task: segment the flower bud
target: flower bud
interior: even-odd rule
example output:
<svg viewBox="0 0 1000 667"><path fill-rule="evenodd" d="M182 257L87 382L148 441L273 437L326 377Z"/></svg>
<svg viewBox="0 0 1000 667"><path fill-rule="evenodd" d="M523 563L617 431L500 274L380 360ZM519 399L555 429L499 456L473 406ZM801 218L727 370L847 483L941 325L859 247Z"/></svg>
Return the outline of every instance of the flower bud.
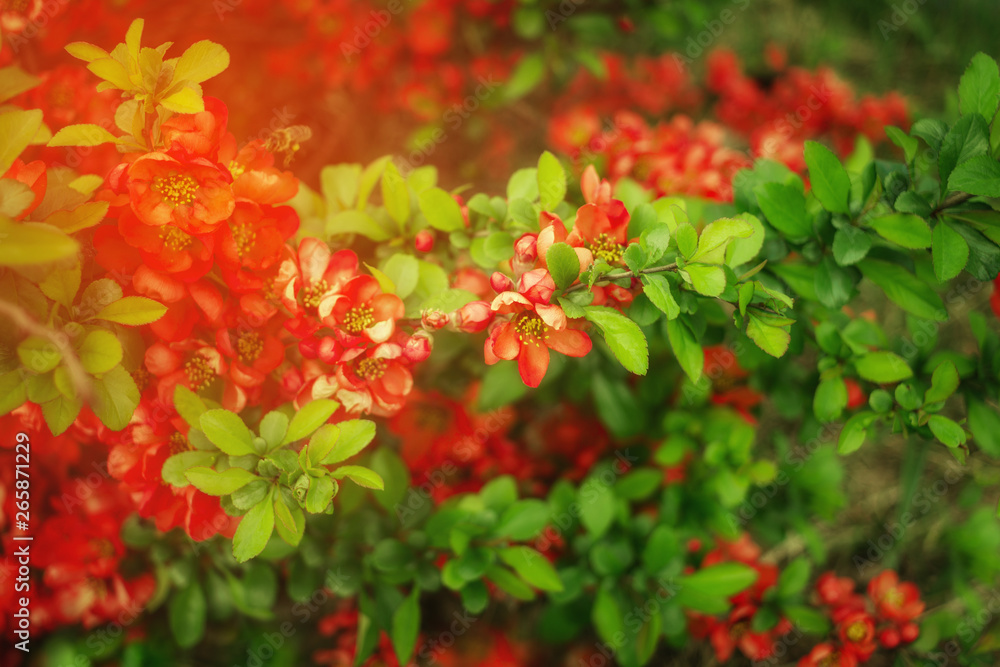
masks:
<svg viewBox="0 0 1000 667"><path fill-rule="evenodd" d="M458 330L467 333L477 333L484 330L488 326L492 320L494 315L489 303L482 301L474 301L463 306L452 314L452 319L455 325Z"/></svg>
<svg viewBox="0 0 1000 667"><path fill-rule="evenodd" d="M429 309L423 311L421 315L421 323L424 328L430 331L441 329L449 323L449 316L442 311L435 309Z"/></svg>
<svg viewBox="0 0 1000 667"><path fill-rule="evenodd" d="M425 229L417 233L414 240L414 244L417 251L426 253L433 250L435 239L433 233Z"/></svg>
<svg viewBox="0 0 1000 667"><path fill-rule="evenodd" d="M411 362L418 363L427 359L431 354L433 347L433 338L428 332L418 330L413 335L408 338L403 346L403 356Z"/></svg>
<svg viewBox="0 0 1000 667"><path fill-rule="evenodd" d="M514 284L511 278L500 272L494 272L490 279L491 286L495 292L500 293L506 291L514 290Z"/></svg>
<svg viewBox="0 0 1000 667"><path fill-rule="evenodd" d="M878 641L885 649L892 649L899 645L901 637L899 632L895 628L891 627L881 631L878 636Z"/></svg>
<svg viewBox="0 0 1000 667"><path fill-rule="evenodd" d="M919 626L916 624L911 622L904 624L900 630L900 637L903 642L908 643L915 641L919 637L920 631Z"/></svg>
<svg viewBox="0 0 1000 667"><path fill-rule="evenodd" d="M537 234L526 233L517 240L515 244L515 260L520 263L525 264L531 264L535 262L537 258Z"/></svg>

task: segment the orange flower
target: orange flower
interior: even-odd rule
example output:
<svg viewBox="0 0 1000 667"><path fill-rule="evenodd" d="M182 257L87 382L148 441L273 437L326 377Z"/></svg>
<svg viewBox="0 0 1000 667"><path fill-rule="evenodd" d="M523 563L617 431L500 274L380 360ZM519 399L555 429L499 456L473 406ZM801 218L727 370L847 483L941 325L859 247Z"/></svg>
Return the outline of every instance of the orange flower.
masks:
<svg viewBox="0 0 1000 667"><path fill-rule="evenodd" d="M215 231L219 224L233 213L235 206L231 175L219 165L201 157L189 158L177 153L152 152L139 157L128 169L128 187L132 209L143 224L157 227L172 224L187 234L205 234Z"/></svg>
<svg viewBox="0 0 1000 667"><path fill-rule="evenodd" d="M285 248L284 242L293 235L299 226L298 216L291 207L283 206L276 207L262 206L250 201L239 200L231 217L215 231L216 258L227 284L232 288L243 292L260 290L263 286L261 271L270 267L279 261Z"/></svg>
<svg viewBox="0 0 1000 667"><path fill-rule="evenodd" d="M900 582L897 573L892 570L885 570L870 581L868 585L868 593L875 604L877 613L880 617L900 624L913 620L922 614L926 604L920 600L920 592L914 584L907 582Z"/></svg>
<svg viewBox="0 0 1000 667"><path fill-rule="evenodd" d="M356 347L364 345L368 341L375 343L385 343L395 332L395 322L403 317L405 309L402 300L396 295L383 293L377 281L372 276L362 275L350 280L343 288L342 297L335 302L331 313L324 323L334 329L340 342L346 347Z"/></svg>

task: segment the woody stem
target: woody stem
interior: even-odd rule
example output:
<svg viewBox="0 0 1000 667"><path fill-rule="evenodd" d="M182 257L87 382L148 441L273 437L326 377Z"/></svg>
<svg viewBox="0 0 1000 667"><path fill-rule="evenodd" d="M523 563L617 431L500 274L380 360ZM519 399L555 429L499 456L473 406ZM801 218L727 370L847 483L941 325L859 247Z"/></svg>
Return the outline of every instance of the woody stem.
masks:
<svg viewBox="0 0 1000 667"><path fill-rule="evenodd" d="M670 263L670 264L643 269L637 272L627 271L606 274L599 279L595 284L603 285L615 280L627 278L636 277L640 275L651 274L673 271L677 269L677 263ZM566 289L564 293L568 293L587 288L583 283L579 283Z"/></svg>

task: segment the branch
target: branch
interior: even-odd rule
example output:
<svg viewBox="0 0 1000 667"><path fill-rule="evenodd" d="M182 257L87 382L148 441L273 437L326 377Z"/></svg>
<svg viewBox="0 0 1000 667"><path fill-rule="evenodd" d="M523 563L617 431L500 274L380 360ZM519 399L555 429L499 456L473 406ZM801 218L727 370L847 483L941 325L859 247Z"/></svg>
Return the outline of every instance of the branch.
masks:
<svg viewBox="0 0 1000 667"><path fill-rule="evenodd" d="M966 193L959 193L948 198L937 206L932 212L931 217L936 217L941 212L948 208L958 205L967 201L973 197L973 195Z"/></svg>
<svg viewBox="0 0 1000 667"><path fill-rule="evenodd" d="M626 278L637 277L638 275L659 273L673 271L677 269L677 263L671 263L671 264L643 269L637 272L627 271L616 273L610 273L603 276L594 284L601 284L602 285L612 281ZM583 283L578 283L566 289L563 294L587 288Z"/></svg>
<svg viewBox="0 0 1000 667"><path fill-rule="evenodd" d="M16 304L0 299L0 313L7 315L22 330L45 339L52 343L60 353L68 372L78 398L85 402L89 402L93 395L89 376L84 369L71 346L66 343L65 336L36 322L29 314Z"/></svg>

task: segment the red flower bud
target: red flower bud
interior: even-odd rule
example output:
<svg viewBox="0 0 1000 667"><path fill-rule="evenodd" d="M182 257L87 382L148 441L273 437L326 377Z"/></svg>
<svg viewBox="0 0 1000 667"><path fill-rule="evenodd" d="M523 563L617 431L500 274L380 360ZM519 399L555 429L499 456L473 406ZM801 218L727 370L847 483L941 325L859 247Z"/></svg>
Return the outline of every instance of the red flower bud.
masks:
<svg viewBox="0 0 1000 667"><path fill-rule="evenodd" d="M528 233L519 238L515 244L515 259L522 264L533 264L537 258L537 235Z"/></svg>
<svg viewBox="0 0 1000 667"><path fill-rule="evenodd" d="M509 291L514 289L514 284L511 278L500 272L494 272L491 277L490 280L491 287L498 293Z"/></svg>
<svg viewBox="0 0 1000 667"><path fill-rule="evenodd" d="M463 306L452 314L452 319L459 331L467 333L477 333L484 330L488 326L492 320L494 315L489 303L482 301L474 301Z"/></svg>
<svg viewBox="0 0 1000 667"><path fill-rule="evenodd" d="M867 397L857 382L850 378L846 378L844 381L848 392L848 398L847 409L855 409L862 406L867 403Z"/></svg>
<svg viewBox="0 0 1000 667"><path fill-rule="evenodd" d="M885 648L892 649L899 645L901 637L899 631L892 627L880 631L878 638L878 642Z"/></svg>
<svg viewBox="0 0 1000 667"><path fill-rule="evenodd" d="M908 643L915 641L919 637L920 631L919 626L916 624L911 622L904 624L900 630L900 637L903 642Z"/></svg>
<svg viewBox="0 0 1000 667"><path fill-rule="evenodd" d="M431 331L440 329L447 325L449 321L449 316L445 313L439 310L433 309L422 311L421 319L421 323L424 328Z"/></svg>
<svg viewBox="0 0 1000 667"><path fill-rule="evenodd" d="M408 338L403 346L403 355L410 361L414 363L418 363L427 359L431 354L433 347L433 339L430 334L424 331L416 331L413 335Z"/></svg>
<svg viewBox="0 0 1000 667"><path fill-rule="evenodd" d="M425 229L417 233L414 240L415 249L419 252L429 252L433 250L435 239L433 233Z"/></svg>

